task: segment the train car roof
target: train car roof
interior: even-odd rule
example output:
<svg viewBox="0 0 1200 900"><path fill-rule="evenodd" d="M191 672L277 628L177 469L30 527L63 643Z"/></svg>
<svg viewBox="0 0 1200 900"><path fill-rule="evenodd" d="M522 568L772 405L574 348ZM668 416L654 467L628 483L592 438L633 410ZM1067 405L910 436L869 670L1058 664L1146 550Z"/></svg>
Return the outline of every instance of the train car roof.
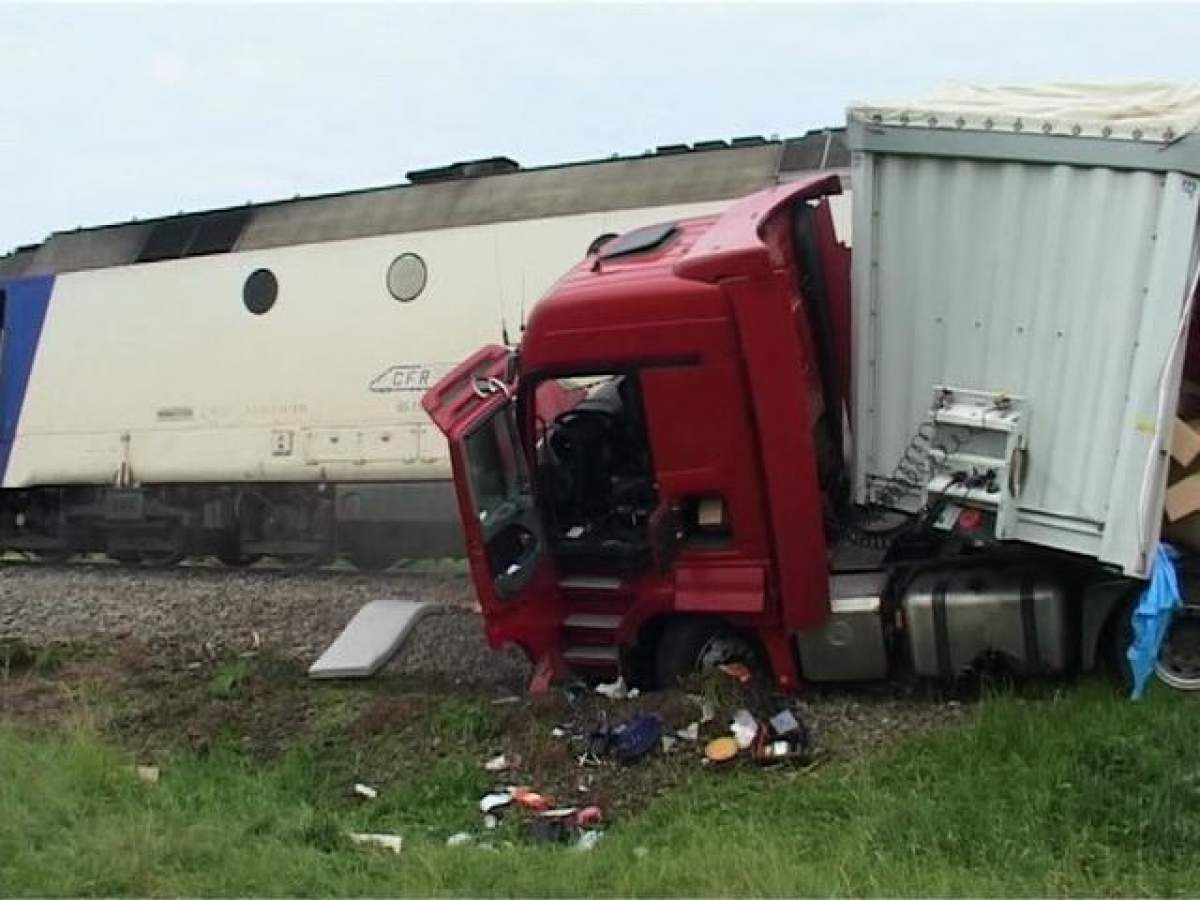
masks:
<svg viewBox="0 0 1200 900"><path fill-rule="evenodd" d="M584 213L731 199L813 169L844 169L850 164L842 128L809 131L803 136L781 140L753 137L662 146L641 156L608 158L525 169L504 156L409 172L407 183L206 211L52 233L42 244L20 248L0 258L0 278L82 270L228 252Z"/></svg>

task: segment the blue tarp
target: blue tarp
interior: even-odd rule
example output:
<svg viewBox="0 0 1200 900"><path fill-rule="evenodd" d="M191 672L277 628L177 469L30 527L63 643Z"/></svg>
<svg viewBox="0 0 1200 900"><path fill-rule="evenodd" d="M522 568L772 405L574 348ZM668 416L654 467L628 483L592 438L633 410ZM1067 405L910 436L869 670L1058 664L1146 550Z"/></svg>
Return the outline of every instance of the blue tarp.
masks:
<svg viewBox="0 0 1200 900"><path fill-rule="evenodd" d="M1174 562L1179 553L1169 545L1159 543L1151 568L1151 578L1132 615L1132 641L1127 653L1133 680L1131 700L1141 699L1157 662L1162 643L1174 612L1182 601Z"/></svg>

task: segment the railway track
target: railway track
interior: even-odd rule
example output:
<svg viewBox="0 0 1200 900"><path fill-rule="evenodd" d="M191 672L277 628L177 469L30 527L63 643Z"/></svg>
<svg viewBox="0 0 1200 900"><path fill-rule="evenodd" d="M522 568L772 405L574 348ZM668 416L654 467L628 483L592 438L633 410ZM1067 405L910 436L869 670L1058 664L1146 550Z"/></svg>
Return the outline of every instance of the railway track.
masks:
<svg viewBox="0 0 1200 900"><path fill-rule="evenodd" d="M88 569L133 572L205 571L233 573L269 573L277 575L325 575L349 577L385 579L402 573L415 574L441 573L466 575L466 560L445 559L437 560L424 559L402 560L382 570L362 571L346 560L340 559L318 566L300 566L272 558L265 558L244 566L231 566L214 557L192 557L163 566L141 561L135 562L115 559L100 554L78 555L67 558L43 557L15 552L0 555L0 567L34 568L44 570L74 570Z"/></svg>
<svg viewBox="0 0 1200 900"><path fill-rule="evenodd" d="M477 683L503 681L523 685L527 666L518 653L494 653L487 647L469 579L463 563L423 561L381 574L357 572L345 563L314 571L298 572L264 561L246 569L228 569L213 561L196 560L168 569L126 567L109 560L83 559L61 565L6 558L0 562L0 642L18 641L37 646L66 642L147 654L179 665L260 651L310 665L365 603L385 596L432 601L441 606L441 614L428 617L392 665L393 671Z"/></svg>

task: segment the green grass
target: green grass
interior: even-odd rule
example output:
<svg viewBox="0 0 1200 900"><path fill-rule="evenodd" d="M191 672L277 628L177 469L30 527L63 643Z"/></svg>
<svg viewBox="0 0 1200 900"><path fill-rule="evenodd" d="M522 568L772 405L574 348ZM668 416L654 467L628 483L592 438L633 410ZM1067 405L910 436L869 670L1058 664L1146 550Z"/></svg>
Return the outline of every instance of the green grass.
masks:
<svg viewBox="0 0 1200 900"><path fill-rule="evenodd" d="M219 699L231 699L237 697L245 683L253 672L252 660L241 658L231 658L221 662L210 678L208 688L210 696Z"/></svg>
<svg viewBox="0 0 1200 900"><path fill-rule="evenodd" d="M35 648L18 640L6 639L0 641L0 679L10 677L13 672L28 669L40 675L50 675L62 667L65 655L64 644L52 643Z"/></svg>
<svg viewBox="0 0 1200 900"><path fill-rule="evenodd" d="M201 755L182 753L163 761L160 784L144 784L130 773L131 760L83 726L57 735L30 736L0 726L0 894L276 895L283 894L631 895L960 894L1195 894L1200 886L1200 764L1195 703L1160 689L1135 706L1100 685L1088 684L1038 701L1005 696L985 701L972 724L899 743L862 762L825 766L807 774L756 771L698 772L692 780L632 820L613 823L604 842L592 853L520 844L490 853L475 847L445 848L446 835L478 824L475 803L489 782L475 755L456 744L432 761L382 779L380 800L361 804L346 796L347 780L359 765L379 766L386 739L360 761L328 756L314 743L265 764L222 744ZM460 738L486 737L492 727L486 710L464 702L434 712L430 731ZM350 829L400 832L407 842L401 856L349 846L343 834Z"/></svg>

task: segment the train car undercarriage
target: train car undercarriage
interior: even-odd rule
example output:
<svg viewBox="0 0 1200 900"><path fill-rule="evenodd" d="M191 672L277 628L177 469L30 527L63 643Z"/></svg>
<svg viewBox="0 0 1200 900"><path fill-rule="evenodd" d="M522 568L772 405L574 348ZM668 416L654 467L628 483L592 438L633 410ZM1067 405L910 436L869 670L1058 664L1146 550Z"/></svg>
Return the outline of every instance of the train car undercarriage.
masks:
<svg viewBox="0 0 1200 900"><path fill-rule="evenodd" d="M294 569L316 568L344 557L362 571L379 572L404 559L457 557L463 554L461 530L448 481L404 483L196 484L49 487L0 491L0 550L21 552L40 561L61 562L80 554L102 554L128 566L168 567L190 557L215 557L229 567L245 567L264 557L275 557Z"/></svg>

